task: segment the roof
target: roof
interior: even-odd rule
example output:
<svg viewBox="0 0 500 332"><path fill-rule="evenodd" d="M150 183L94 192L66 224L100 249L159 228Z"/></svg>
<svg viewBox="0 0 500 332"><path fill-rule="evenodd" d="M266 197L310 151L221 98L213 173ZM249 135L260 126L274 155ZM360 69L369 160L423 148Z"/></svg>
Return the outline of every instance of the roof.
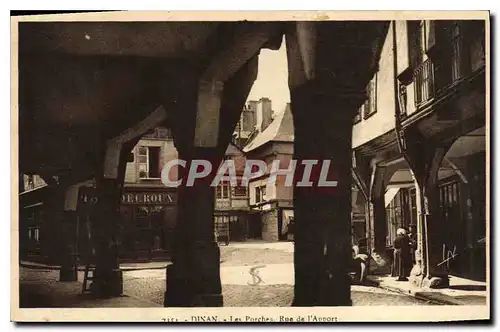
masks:
<svg viewBox="0 0 500 332"><path fill-rule="evenodd" d="M244 155L244 151L236 144L234 142L230 142L225 152L225 155Z"/></svg>
<svg viewBox="0 0 500 332"><path fill-rule="evenodd" d="M289 142L294 142L294 135L293 120L290 107L288 103L284 111L276 115L275 119L271 123L264 131L260 133L248 144L243 148L243 152L249 152L272 141Z"/></svg>

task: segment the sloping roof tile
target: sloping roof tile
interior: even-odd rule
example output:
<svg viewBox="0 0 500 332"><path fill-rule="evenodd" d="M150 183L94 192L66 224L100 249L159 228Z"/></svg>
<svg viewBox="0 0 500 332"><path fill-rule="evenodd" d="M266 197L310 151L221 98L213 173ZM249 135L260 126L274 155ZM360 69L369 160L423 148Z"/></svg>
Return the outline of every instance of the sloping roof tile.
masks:
<svg viewBox="0 0 500 332"><path fill-rule="evenodd" d="M243 148L244 152L248 152L266 144L271 141L275 141L294 142L294 135L293 120L290 107L288 103L284 111L276 115L275 119L271 123L264 131L260 133L250 142Z"/></svg>

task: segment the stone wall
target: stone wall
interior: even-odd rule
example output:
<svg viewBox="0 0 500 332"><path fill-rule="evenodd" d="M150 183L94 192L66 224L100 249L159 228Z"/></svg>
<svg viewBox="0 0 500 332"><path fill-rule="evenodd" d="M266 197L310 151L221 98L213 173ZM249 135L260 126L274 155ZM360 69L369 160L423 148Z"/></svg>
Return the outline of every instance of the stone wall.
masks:
<svg viewBox="0 0 500 332"><path fill-rule="evenodd" d="M264 241L276 242L279 241L278 228L278 212L276 208L272 210L267 212L262 213L262 237Z"/></svg>

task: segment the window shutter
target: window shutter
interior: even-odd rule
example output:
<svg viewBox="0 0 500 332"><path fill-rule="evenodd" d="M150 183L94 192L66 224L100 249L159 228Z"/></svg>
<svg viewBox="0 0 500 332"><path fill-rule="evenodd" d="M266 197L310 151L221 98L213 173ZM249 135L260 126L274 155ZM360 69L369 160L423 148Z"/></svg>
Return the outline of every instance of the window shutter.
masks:
<svg viewBox="0 0 500 332"><path fill-rule="evenodd" d="M431 20L426 20L425 23L425 33L426 51L428 54L432 53L433 49L436 44L436 30L435 21Z"/></svg>

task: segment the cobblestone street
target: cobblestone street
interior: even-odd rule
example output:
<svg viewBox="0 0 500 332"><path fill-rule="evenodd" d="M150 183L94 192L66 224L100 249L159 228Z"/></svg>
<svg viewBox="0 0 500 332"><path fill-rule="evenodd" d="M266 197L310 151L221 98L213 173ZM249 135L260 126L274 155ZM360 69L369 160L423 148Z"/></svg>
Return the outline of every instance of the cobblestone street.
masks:
<svg viewBox="0 0 500 332"><path fill-rule="evenodd" d="M232 307L247 307L252 306L259 307L290 306L293 299L293 245L289 243L235 243L228 246L221 246L221 276L223 287L224 305ZM153 270L155 271L135 271L125 273L125 292L130 294L162 305L165 286L164 277L165 271ZM429 303L411 297L369 286L352 286L352 297L354 305L429 305ZM263 280L260 284L254 285L255 281L251 273L251 268L257 268L259 277Z"/></svg>
<svg viewBox="0 0 500 332"><path fill-rule="evenodd" d="M257 307L290 306L293 298L293 247L291 243L242 243L225 246L221 246L221 276L223 287L224 305L234 307ZM62 283L57 282L58 270L42 270L22 268L20 272L21 286L21 304L28 302L36 303L41 306L70 307L74 305L83 307L98 306L95 299L91 301L84 296L80 295L83 272L79 272L79 282ZM137 299L140 306L162 306L165 289L165 270L157 268L131 271L124 271L124 293L130 298ZM403 305L407 306L432 304L415 298L375 287L353 285L352 290L353 305L369 306L386 305ZM114 304L100 301L100 305L107 306L117 306L126 305L122 297ZM61 292L65 294L65 298L56 298ZM82 298L86 298L84 302L76 304ZM47 290L55 290L59 292L51 291L46 296ZM44 287L40 288L42 282Z"/></svg>

